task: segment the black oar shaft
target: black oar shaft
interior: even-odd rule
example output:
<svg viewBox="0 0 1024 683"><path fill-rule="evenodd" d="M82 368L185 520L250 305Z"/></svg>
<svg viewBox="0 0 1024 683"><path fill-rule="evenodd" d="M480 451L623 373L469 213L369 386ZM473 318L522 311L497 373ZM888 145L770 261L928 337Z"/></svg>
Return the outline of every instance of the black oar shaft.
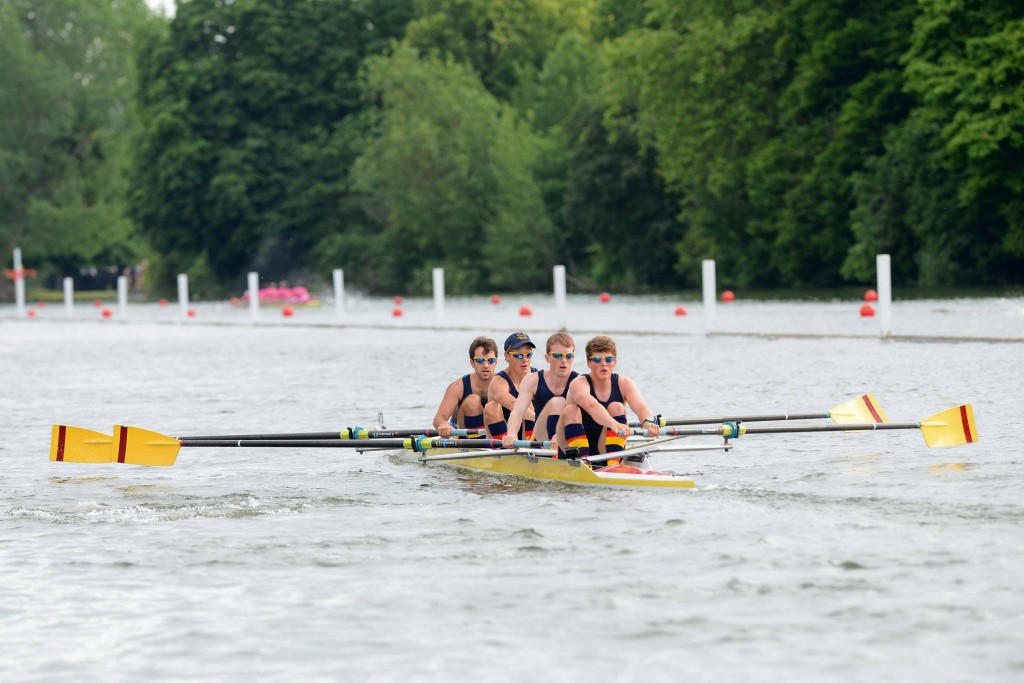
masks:
<svg viewBox="0 0 1024 683"><path fill-rule="evenodd" d="M861 431L919 429L922 425L916 423L880 423L846 424L807 425L793 426L751 427L744 426L745 433L752 434L784 433L795 432L838 432Z"/></svg>
<svg viewBox="0 0 1024 683"><path fill-rule="evenodd" d="M730 421L716 427L695 428L666 427L661 430L660 434L680 436L707 435L723 435L727 438L734 438L733 425L740 429L742 434L761 434L811 432L848 432L882 430L919 429L921 425L917 423L871 423L849 424L833 424L769 426L764 427L748 426L739 421L734 422Z"/></svg>
<svg viewBox="0 0 1024 683"><path fill-rule="evenodd" d="M279 441L288 440L336 440L340 438L340 432L313 432L309 433L252 434L236 434L214 435L182 436L176 437L184 441L202 441L275 440Z"/></svg>
<svg viewBox="0 0 1024 683"><path fill-rule="evenodd" d="M467 438L450 438L446 439L435 437L420 439L411 437L403 439L281 439L206 439L184 438L179 439L182 447L233 447L324 448L402 448L418 450L429 448L455 448L498 449L503 447L501 439ZM514 448L546 448L551 444L541 441L514 441Z"/></svg>
<svg viewBox="0 0 1024 683"><path fill-rule="evenodd" d="M347 428L343 430L332 432L289 433L265 434L242 434L181 436L176 438L184 440L195 441L270 440L332 440L345 439L358 440L415 437L438 437L437 429L366 430L361 428ZM483 434L483 430L452 429L453 436L467 436L472 433Z"/></svg>
<svg viewBox="0 0 1024 683"><path fill-rule="evenodd" d="M336 448L381 447L406 448L412 441L408 439L382 439L371 441L359 439L265 439L206 439L180 438L182 447L278 447L301 448Z"/></svg>
<svg viewBox="0 0 1024 683"><path fill-rule="evenodd" d="M797 420L826 419L830 417L830 413L785 413L783 414L774 414L727 417L691 418L664 418L665 425L676 426L711 424L731 421L738 422L778 421ZM637 423L632 426L642 427Z"/></svg>

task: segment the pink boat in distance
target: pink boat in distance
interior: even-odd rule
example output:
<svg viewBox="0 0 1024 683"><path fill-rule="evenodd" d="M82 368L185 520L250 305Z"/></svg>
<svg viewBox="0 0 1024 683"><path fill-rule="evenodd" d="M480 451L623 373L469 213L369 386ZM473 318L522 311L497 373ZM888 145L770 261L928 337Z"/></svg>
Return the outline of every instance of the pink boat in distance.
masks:
<svg viewBox="0 0 1024 683"><path fill-rule="evenodd" d="M312 297L307 289L302 286L290 287L275 287L271 286L258 291L260 305L275 306L285 305L314 307L320 305L320 301ZM239 305L248 305L250 297L248 291L241 297L233 298L231 302Z"/></svg>

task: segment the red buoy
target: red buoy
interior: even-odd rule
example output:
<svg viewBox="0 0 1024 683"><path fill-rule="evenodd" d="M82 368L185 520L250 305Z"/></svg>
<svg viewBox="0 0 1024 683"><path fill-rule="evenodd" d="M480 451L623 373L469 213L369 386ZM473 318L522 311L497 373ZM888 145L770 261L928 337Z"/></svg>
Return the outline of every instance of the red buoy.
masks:
<svg viewBox="0 0 1024 683"><path fill-rule="evenodd" d="M112 317L112 313L111 309L107 308L102 308L101 313L102 317L108 319Z"/></svg>
<svg viewBox="0 0 1024 683"><path fill-rule="evenodd" d="M45 308L45 301L38 301L37 303L37 307L40 308Z"/></svg>
<svg viewBox="0 0 1024 683"><path fill-rule="evenodd" d="M403 303L403 298L400 296L395 296L393 299L393 303L397 306L401 306Z"/></svg>
<svg viewBox="0 0 1024 683"><path fill-rule="evenodd" d="M36 317L36 310L34 309L27 309L26 313L28 317L32 318Z"/></svg>
<svg viewBox="0 0 1024 683"><path fill-rule="evenodd" d="M611 296L608 292L602 292L599 298L601 303L606 303L610 302Z"/></svg>
<svg viewBox="0 0 1024 683"><path fill-rule="evenodd" d="M233 305L238 305L240 299L236 296L232 296L230 299L230 303Z"/></svg>
<svg viewBox="0 0 1024 683"><path fill-rule="evenodd" d="M397 306L393 308L392 312L392 316L397 318L398 317L402 317L404 313L401 307Z"/></svg>
<svg viewBox="0 0 1024 683"><path fill-rule="evenodd" d="M735 300L735 294L730 290L724 290L721 295L721 301L726 302L731 302Z"/></svg>
<svg viewBox="0 0 1024 683"><path fill-rule="evenodd" d="M102 301L99 299L95 299L93 303L94 307L98 308L102 306Z"/></svg>
<svg viewBox="0 0 1024 683"><path fill-rule="evenodd" d="M190 307L187 311L187 316L191 318L192 318L196 317L196 313L195 309L191 308Z"/></svg>
<svg viewBox="0 0 1024 683"><path fill-rule="evenodd" d="M286 305L282 307L281 313L283 317L292 317L294 314L294 310L290 305Z"/></svg>
<svg viewBox="0 0 1024 683"><path fill-rule="evenodd" d="M864 301L870 302L873 301L877 301L878 295L876 291L872 289L870 289L865 292L864 297Z"/></svg>
<svg viewBox="0 0 1024 683"><path fill-rule="evenodd" d="M860 308L860 317L873 317L875 314L875 308L869 303L864 303Z"/></svg>
<svg viewBox="0 0 1024 683"><path fill-rule="evenodd" d="M160 299L159 304L160 306L165 307L168 305L168 300L164 298Z"/></svg>
<svg viewBox="0 0 1024 683"><path fill-rule="evenodd" d="M532 309L526 305L522 305L519 310L519 315L522 317L528 317L532 316Z"/></svg>
<svg viewBox="0 0 1024 683"><path fill-rule="evenodd" d="M492 295L490 299L491 303L495 305L500 304L501 300L500 296L496 295Z"/></svg>
<svg viewBox="0 0 1024 683"><path fill-rule="evenodd" d="M674 311L675 316L687 316L687 310L684 306L680 305L675 308L675 313Z"/></svg>

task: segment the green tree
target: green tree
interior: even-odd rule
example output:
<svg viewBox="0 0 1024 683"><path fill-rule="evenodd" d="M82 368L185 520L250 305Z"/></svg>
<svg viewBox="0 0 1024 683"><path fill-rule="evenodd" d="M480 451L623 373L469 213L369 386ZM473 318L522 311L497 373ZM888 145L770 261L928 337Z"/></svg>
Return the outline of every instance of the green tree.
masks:
<svg viewBox="0 0 1024 683"><path fill-rule="evenodd" d="M473 68L489 91L500 99L507 100L519 82L533 77L541 68L548 52L552 50L564 33L574 29L587 36L592 19L593 0L417 0L417 18L408 25L406 37L410 45L424 53L433 53L449 57Z"/></svg>
<svg viewBox="0 0 1024 683"><path fill-rule="evenodd" d="M180 5L166 35L148 46L140 55L140 98L147 125L139 143L132 195L132 214L155 246L167 255L167 268L182 268L193 262L206 263L221 284L240 283L242 271L254 267L274 278L287 277L293 269L316 260L309 252L327 234L345 227L350 169L358 127L353 123L365 106L356 75L365 56L385 50L389 40L401 33L411 14L411 3L382 0L355 3L341 0L239 0L230 4L214 0L195 0Z"/></svg>
<svg viewBox="0 0 1024 683"><path fill-rule="evenodd" d="M556 238L531 172L536 146L532 136L510 107L495 101L469 67L433 56L421 58L413 48L401 45L392 56L369 59L366 74L367 95L382 102L378 117L354 169L355 187L363 193L370 221L359 231L336 235L323 247L340 255L358 255L376 288L395 289L409 282L414 292L427 289L432 267L446 267L449 290L456 292L479 291L486 286L527 289L541 287L549 280ZM538 249L538 245L550 245L552 250Z"/></svg>
<svg viewBox="0 0 1024 683"><path fill-rule="evenodd" d="M136 124L132 102L135 90L133 54L138 40L146 35L155 20L141 0L128 0L115 4L93 0L0 0L0 242L8 248L20 243L28 263L54 269L130 262L142 247L126 214L124 193L132 130Z"/></svg>

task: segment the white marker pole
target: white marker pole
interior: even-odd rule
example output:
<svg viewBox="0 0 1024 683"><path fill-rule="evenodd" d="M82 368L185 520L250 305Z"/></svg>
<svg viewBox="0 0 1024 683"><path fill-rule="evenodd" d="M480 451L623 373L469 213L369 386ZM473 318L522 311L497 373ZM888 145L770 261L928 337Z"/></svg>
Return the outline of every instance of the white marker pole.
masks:
<svg viewBox="0 0 1024 683"><path fill-rule="evenodd" d="M249 272L247 276L247 287L249 298L249 305L250 315L252 322L256 322L259 317L259 278L257 272Z"/></svg>
<svg viewBox="0 0 1024 683"><path fill-rule="evenodd" d="M20 248L14 248L13 253L14 277L16 308L16 315L19 317L26 317L26 312L24 275L21 250Z"/></svg>
<svg viewBox="0 0 1024 683"><path fill-rule="evenodd" d="M187 274L180 273L177 277L177 279L180 313L182 318L187 320L189 298L188 285L188 278Z"/></svg>
<svg viewBox="0 0 1024 683"><path fill-rule="evenodd" d="M565 268L564 265L555 265L553 269L554 294L556 313L556 321L555 329L562 331L567 331L566 280Z"/></svg>
<svg viewBox="0 0 1024 683"><path fill-rule="evenodd" d="M74 287L73 278L69 277L65 277L63 280L64 302L65 308L65 314L68 319L73 318L74 302Z"/></svg>
<svg viewBox="0 0 1024 683"><path fill-rule="evenodd" d="M117 278L118 305L119 311L119 319L127 319L127 277L122 275Z"/></svg>
<svg viewBox="0 0 1024 683"><path fill-rule="evenodd" d="M714 260L708 259L702 261L703 304L705 311L705 322L706 334L710 334L714 330L716 298L716 264Z"/></svg>
<svg viewBox="0 0 1024 683"><path fill-rule="evenodd" d="M445 293L444 274L444 268L435 268L432 270L433 290L437 327L442 327L444 324Z"/></svg>
<svg viewBox="0 0 1024 683"><path fill-rule="evenodd" d="M344 315L344 273L342 269L333 269L333 281L336 309L337 316L339 320L343 319Z"/></svg>
<svg viewBox="0 0 1024 683"><path fill-rule="evenodd" d="M880 336L887 337L892 335L891 314L892 293L891 288L891 260L889 254L878 254L876 257L877 287L879 311Z"/></svg>

